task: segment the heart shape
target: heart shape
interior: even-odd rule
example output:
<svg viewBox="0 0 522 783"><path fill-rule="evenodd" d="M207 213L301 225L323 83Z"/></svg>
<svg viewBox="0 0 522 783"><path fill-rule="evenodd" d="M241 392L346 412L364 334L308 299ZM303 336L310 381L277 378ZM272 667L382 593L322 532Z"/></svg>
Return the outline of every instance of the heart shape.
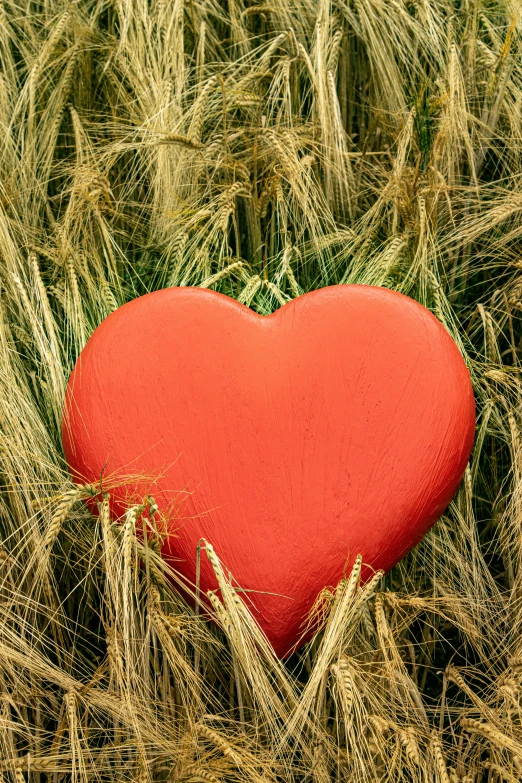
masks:
<svg viewBox="0 0 522 783"><path fill-rule="evenodd" d="M175 559L175 567L194 583L197 541L208 539L241 588L249 590L249 605L279 656L285 656L299 639L307 613L323 587L336 584L359 552L372 568L390 570L422 537L450 502L462 477L474 440L475 408L469 374L454 342L436 318L417 302L387 289L365 286L332 286L298 297L269 316L260 316L227 296L198 288L172 288L145 295L119 308L97 328L81 354L69 381L64 411L63 446L73 475L97 483L101 473L158 475L154 491L160 509L178 509L171 515L163 555ZM217 583L208 562L202 557L201 590L215 589ZM114 501L124 504L128 488L115 490ZM145 495L150 485L143 479L135 489Z"/></svg>

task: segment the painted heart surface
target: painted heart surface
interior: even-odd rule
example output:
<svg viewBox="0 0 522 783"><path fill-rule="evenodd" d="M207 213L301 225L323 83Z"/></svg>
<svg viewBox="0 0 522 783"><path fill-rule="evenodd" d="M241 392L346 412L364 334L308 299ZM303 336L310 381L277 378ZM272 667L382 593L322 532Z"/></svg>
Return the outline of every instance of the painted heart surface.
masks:
<svg viewBox="0 0 522 783"><path fill-rule="evenodd" d="M415 301L387 289L363 286L334 286L306 294L268 316L260 316L227 296L197 288L170 288L143 296L119 308L98 327L83 351L70 378L64 411L63 444L71 471L83 480L98 482L101 474L158 476L153 492L160 509L169 510L169 534L162 554L175 559L174 566L194 583L197 541L207 539L241 587L248 590L248 604L279 655L285 655L299 639L307 613L322 588L336 584L359 552L372 568L388 570L416 544L445 509L457 489L473 443L475 408L469 374L454 342L433 315ZM204 555L201 562L201 588L205 591L218 585ZM150 490L150 480L144 478L136 487L143 496ZM128 487L114 492L115 501L126 502Z"/></svg>

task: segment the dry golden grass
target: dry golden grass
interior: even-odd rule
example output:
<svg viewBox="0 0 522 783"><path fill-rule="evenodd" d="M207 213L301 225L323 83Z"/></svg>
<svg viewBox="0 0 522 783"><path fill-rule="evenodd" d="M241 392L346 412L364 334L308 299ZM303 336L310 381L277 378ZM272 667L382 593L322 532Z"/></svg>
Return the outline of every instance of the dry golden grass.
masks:
<svg viewBox="0 0 522 783"><path fill-rule="evenodd" d="M519 0L299 0L257 4L250 0L75 0L0 0L0 720L0 771L5 781L168 781L172 783L380 781L472 783L522 780L522 469L520 368L522 291L522 14ZM80 500L92 490L73 487L64 466L59 429L64 388L74 361L93 329L107 314L132 297L166 286L193 285L221 290L265 314L315 286L356 282L392 287L416 298L433 311L455 337L471 369L478 407L476 446L459 494L435 529L392 573L361 588L354 573L317 607L324 627L314 640L285 664L275 660L210 547L206 551L219 577L222 597L212 596L216 627L186 606L178 591L178 578L159 558L162 522L155 512L157 534L138 538L143 508L130 508L120 525L109 519L107 499L94 519ZM135 371L154 384L154 364L139 358Z"/></svg>

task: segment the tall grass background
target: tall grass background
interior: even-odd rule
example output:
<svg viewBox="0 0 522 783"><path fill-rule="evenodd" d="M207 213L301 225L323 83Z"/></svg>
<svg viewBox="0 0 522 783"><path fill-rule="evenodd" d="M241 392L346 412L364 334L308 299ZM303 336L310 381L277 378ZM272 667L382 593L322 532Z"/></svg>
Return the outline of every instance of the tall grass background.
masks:
<svg viewBox="0 0 522 783"><path fill-rule="evenodd" d="M0 1L0 773L5 781L168 781L172 783L383 781L472 783L522 780L522 476L520 367L522 290L522 15L519 0L168 0ZM139 508L131 507L120 524L109 518L106 493L95 519L81 501L92 490L71 484L59 440L61 409L67 377L92 330L117 306L143 293L167 286L192 285L222 291L265 315L310 289L337 283L387 286L417 299L442 321L459 345L472 374L478 411L475 448L461 487L448 511L418 547L390 575L361 587L357 570L324 594L317 608L323 631L286 663L274 659L211 548L201 554L213 562L222 591L212 597L215 626L184 603L174 574L160 559L161 530L143 540ZM136 375L154 385L154 356L136 356Z"/></svg>

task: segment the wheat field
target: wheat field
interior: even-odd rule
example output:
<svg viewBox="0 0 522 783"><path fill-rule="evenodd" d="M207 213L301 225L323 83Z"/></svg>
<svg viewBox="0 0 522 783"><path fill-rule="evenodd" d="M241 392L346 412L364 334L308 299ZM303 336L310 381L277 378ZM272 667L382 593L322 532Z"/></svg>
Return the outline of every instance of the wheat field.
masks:
<svg viewBox="0 0 522 783"><path fill-rule="evenodd" d="M522 345L522 8L519 0L195 0L0 0L0 772L5 782L122 781L185 783L377 783L472 783L522 780L522 475L520 358ZM317 636L284 663L273 656L212 549L206 549L220 581L221 597L213 596L214 625L183 601L174 572L160 558L161 534L141 537L141 509L130 507L123 520L110 520L107 486L95 518L82 501L94 490L71 483L59 439L63 396L69 373L92 330L121 303L161 287L188 285L220 290L265 315L310 289L344 282L387 286L413 297L432 310L455 338L471 371L478 408L475 447L460 490L446 513L418 547L387 576L360 586L357 568L316 603ZM154 357L137 357L135 372L154 384Z"/></svg>

